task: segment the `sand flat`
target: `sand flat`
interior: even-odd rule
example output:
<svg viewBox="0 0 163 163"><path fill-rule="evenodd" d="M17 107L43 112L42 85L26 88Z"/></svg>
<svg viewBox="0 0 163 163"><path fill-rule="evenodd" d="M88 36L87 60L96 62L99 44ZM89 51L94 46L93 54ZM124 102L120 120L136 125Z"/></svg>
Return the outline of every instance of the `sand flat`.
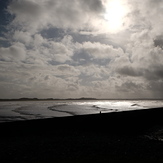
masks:
<svg viewBox="0 0 163 163"><path fill-rule="evenodd" d="M163 141L155 139L150 139L148 136L157 131L163 129L163 121L162 117L163 113L163 108L156 108L152 109L132 111L87 115L56 118L50 118L46 119L25 121L1 123L0 126L1 133L0 140L0 158L1 162L77 162L85 162L83 161L92 162L163 162Z"/></svg>

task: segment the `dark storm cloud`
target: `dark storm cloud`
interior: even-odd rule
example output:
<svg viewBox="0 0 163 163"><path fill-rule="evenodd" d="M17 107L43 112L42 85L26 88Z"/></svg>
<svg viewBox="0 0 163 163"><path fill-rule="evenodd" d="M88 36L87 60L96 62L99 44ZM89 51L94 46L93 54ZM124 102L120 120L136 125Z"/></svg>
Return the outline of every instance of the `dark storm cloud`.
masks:
<svg viewBox="0 0 163 163"><path fill-rule="evenodd" d="M158 66L156 65L152 67L145 71L144 76L147 80L152 81L152 80L155 81L163 80L163 64L161 67L160 65Z"/></svg>
<svg viewBox="0 0 163 163"><path fill-rule="evenodd" d="M82 6L84 10L89 11L96 13L99 13L104 11L104 6L102 5L102 1L100 0L85 0L81 1Z"/></svg>
<svg viewBox="0 0 163 163"><path fill-rule="evenodd" d="M163 35L159 36L157 36L154 40L154 44L157 48L157 46L163 49Z"/></svg>
<svg viewBox="0 0 163 163"><path fill-rule="evenodd" d="M143 74L142 70L141 70L138 68L135 69L130 66L125 66L121 68L119 68L116 70L118 73L122 75L131 76L136 77L144 75Z"/></svg>
<svg viewBox="0 0 163 163"><path fill-rule="evenodd" d="M63 29L57 28L48 28L50 29L45 29L41 31L41 35L45 38L51 38L56 39L56 42L58 37L58 39L62 39L66 34L66 33Z"/></svg>
<svg viewBox="0 0 163 163"><path fill-rule="evenodd" d="M143 69L135 68L135 69L131 67L126 66L122 68L117 70L117 74L118 73L123 76L139 77L145 78L148 81L159 81L161 79L162 81L163 77L163 65L162 67L158 66L149 67L148 69Z"/></svg>
<svg viewBox="0 0 163 163"><path fill-rule="evenodd" d="M99 14L104 11L104 9L101 1L99 0L78 1L74 0L71 1L63 0L62 1L58 0L52 1L54 0L42 1L38 3L34 1L30 0L31 1L25 0L26 1L17 0L13 0L10 5L9 4L8 10L11 14L15 15L15 19L14 19L13 23L18 24L24 28L24 30L30 30L32 31L45 29L51 27L65 28L69 28L76 29L76 28L84 25L85 26L94 14Z"/></svg>

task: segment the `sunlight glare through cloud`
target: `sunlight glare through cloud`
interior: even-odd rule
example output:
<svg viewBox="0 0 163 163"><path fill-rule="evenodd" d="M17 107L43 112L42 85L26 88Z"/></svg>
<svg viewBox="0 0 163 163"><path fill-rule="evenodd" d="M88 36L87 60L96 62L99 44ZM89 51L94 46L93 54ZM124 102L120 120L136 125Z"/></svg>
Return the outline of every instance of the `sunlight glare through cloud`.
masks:
<svg viewBox="0 0 163 163"><path fill-rule="evenodd" d="M123 20L124 18L127 13L127 9L126 5L123 4L122 1L118 0L112 0L110 1L106 1L105 5L106 7L106 11L104 15L104 18L107 22L107 26L106 24L107 28L112 32L116 32L120 31L123 26Z"/></svg>

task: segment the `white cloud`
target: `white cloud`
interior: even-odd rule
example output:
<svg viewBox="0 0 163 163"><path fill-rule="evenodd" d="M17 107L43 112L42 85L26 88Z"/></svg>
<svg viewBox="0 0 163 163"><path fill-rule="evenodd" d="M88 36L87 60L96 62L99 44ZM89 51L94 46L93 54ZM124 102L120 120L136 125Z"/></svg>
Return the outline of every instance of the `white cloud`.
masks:
<svg viewBox="0 0 163 163"><path fill-rule="evenodd" d="M25 48L23 44L19 43L15 43L17 44L14 44L11 46L7 48L5 48L1 47L0 50L0 60L12 62L13 61L21 61L25 60L26 54Z"/></svg>
<svg viewBox="0 0 163 163"><path fill-rule="evenodd" d="M13 38L14 41L21 42L28 45L30 42L32 38L31 37L30 33L21 31L14 31Z"/></svg>
<svg viewBox="0 0 163 163"><path fill-rule="evenodd" d="M112 47L114 46L98 43L100 42L84 42L82 45L82 49L83 49L91 56L96 59L105 59L109 58L110 59L115 58L123 54L123 50L119 48L118 49L114 48Z"/></svg>

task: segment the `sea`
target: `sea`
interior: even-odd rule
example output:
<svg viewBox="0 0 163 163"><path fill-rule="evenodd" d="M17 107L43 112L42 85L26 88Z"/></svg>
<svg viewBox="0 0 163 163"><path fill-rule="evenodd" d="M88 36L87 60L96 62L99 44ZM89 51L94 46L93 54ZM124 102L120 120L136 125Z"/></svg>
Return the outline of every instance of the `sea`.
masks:
<svg viewBox="0 0 163 163"><path fill-rule="evenodd" d="M163 100L50 100L45 100L39 101L41 100L35 101L1 101L0 104L0 123L6 122L17 121L25 120L38 119L52 118L59 117L71 116L80 115L93 114L97 114L101 113L101 114L113 112L119 112L133 110L147 109L163 107Z"/></svg>

